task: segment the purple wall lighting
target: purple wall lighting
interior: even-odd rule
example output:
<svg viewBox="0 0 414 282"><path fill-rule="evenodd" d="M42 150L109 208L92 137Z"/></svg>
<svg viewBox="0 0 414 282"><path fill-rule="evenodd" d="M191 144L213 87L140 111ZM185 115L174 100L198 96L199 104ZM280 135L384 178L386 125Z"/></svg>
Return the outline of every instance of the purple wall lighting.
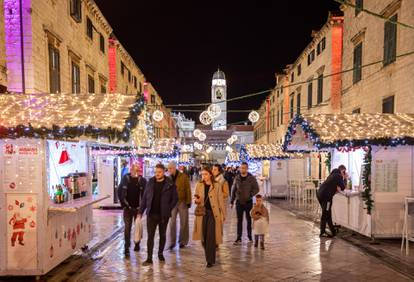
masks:
<svg viewBox="0 0 414 282"><path fill-rule="evenodd" d="M31 0L4 0L4 20L6 52L6 56L8 75L7 74L8 86L8 91L20 93L26 92L26 89L31 88L33 89L32 80L32 66L28 63L31 62L32 50L31 5Z"/></svg>

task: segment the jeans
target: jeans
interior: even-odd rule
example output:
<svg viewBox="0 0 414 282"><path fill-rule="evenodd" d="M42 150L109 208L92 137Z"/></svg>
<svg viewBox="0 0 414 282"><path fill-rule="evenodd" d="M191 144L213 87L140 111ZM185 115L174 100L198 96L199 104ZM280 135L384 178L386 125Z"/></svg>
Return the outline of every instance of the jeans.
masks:
<svg viewBox="0 0 414 282"><path fill-rule="evenodd" d="M130 246L131 240L131 231L133 222L135 222L136 217L138 213L138 209L132 208L133 209L126 208L125 207L123 211L124 227L124 233L125 247L127 250ZM140 242L135 242L138 243Z"/></svg>
<svg viewBox="0 0 414 282"><path fill-rule="evenodd" d="M187 245L189 241L189 214L187 205L183 202L179 202L176 206L172 211L171 215L172 215L170 223L170 234L171 244L172 246L176 244L177 230L176 224L177 214L179 215L180 220L179 243L181 245Z"/></svg>
<svg viewBox="0 0 414 282"><path fill-rule="evenodd" d="M320 199L318 196L318 200L321 206L322 212L320 223L320 233L322 234L326 232L326 225L327 223L332 234L333 235L337 234L332 221L332 200Z"/></svg>
<svg viewBox="0 0 414 282"><path fill-rule="evenodd" d="M147 218L147 228L148 236L147 245L148 259L152 259L154 244L154 239L157 226L158 226L159 236L159 249L158 253L160 256L163 252L165 247L166 239L166 232L169 218L163 218L159 215L149 215Z"/></svg>
<svg viewBox="0 0 414 282"><path fill-rule="evenodd" d="M243 214L246 213L247 229L248 238L251 240L252 238L252 222L250 214L250 212L253 206L253 202L251 200L246 203L247 204L242 204L241 205L239 201L236 202L237 220L237 240L241 240L242 236L243 222Z"/></svg>

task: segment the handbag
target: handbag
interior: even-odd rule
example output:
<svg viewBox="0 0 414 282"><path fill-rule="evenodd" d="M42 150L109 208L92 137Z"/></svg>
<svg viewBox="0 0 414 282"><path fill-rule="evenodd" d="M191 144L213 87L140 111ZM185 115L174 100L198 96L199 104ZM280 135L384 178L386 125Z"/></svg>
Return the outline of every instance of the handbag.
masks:
<svg viewBox="0 0 414 282"><path fill-rule="evenodd" d="M135 220L135 227L134 238L134 242L137 243L141 241L143 233L143 230L141 218L140 216L137 216Z"/></svg>
<svg viewBox="0 0 414 282"><path fill-rule="evenodd" d="M205 216L206 214L206 210L205 205L208 199L208 197L205 197L205 200L203 205L197 205L194 212L195 214L195 216Z"/></svg>

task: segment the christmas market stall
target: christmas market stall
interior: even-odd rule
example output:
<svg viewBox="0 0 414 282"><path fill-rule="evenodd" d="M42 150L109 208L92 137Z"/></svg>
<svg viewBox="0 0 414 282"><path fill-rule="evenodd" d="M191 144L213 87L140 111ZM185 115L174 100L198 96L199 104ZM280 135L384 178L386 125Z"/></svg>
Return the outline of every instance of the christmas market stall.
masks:
<svg viewBox="0 0 414 282"><path fill-rule="evenodd" d="M72 255L75 251L85 247L92 238L93 219L92 214L92 205L106 198L106 194L98 196L92 194L93 166L91 160L91 149L93 145L104 143L129 145L137 124L137 117L144 106L144 100L134 95L108 94L4 94L0 96L0 216L0 275L43 275Z"/></svg>
<svg viewBox="0 0 414 282"><path fill-rule="evenodd" d="M246 144L241 146L240 155L240 160L248 162L250 171L257 176L258 180L262 187L261 192L268 197L285 197L287 192L287 184L289 172L288 167L288 160L292 159L300 158L301 154L284 153L280 145L270 144Z"/></svg>
<svg viewBox="0 0 414 282"><path fill-rule="evenodd" d="M139 156L143 156L144 161L143 162L143 173L144 177L149 178L154 176L154 170L156 164L161 163L167 166L169 162L173 161L178 163L179 159L178 146L176 139L172 138L160 138L155 140L150 148L143 148L139 149L137 153Z"/></svg>
<svg viewBox="0 0 414 282"><path fill-rule="evenodd" d="M333 210L334 222L369 237L401 237L403 224L404 204L405 198L414 195L414 115L404 114L321 114L317 115L309 115L297 116L290 122L285 138L284 151L312 151L316 152L327 151L328 155L327 163L330 168L336 168L342 164L346 166L348 175L347 188L343 194L338 194L334 197Z"/></svg>

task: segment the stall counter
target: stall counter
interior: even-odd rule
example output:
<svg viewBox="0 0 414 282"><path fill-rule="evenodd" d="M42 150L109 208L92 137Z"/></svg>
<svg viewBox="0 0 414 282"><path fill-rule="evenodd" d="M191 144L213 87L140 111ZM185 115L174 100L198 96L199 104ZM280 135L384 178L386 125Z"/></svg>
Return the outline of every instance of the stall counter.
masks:
<svg viewBox="0 0 414 282"><path fill-rule="evenodd" d="M363 200L359 191L351 190L353 191L346 190L345 194L338 193L334 196L332 206L332 215L334 224L340 225L347 228L357 232L366 236L371 236L371 220L369 214L368 216L364 208L364 204Z"/></svg>

